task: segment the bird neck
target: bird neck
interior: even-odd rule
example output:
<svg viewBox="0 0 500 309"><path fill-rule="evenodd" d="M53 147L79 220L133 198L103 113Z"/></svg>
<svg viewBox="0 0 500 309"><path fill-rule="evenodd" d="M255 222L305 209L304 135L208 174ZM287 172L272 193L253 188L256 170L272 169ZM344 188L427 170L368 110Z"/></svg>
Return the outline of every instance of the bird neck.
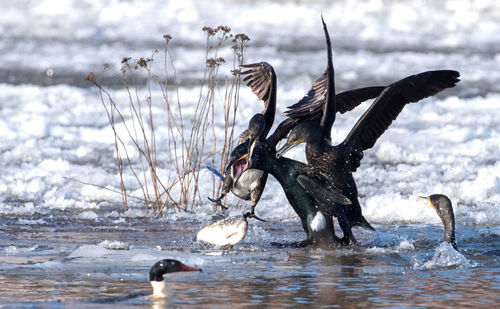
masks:
<svg viewBox="0 0 500 309"><path fill-rule="evenodd" d="M272 87L268 106L267 107L263 114L265 118L266 128L262 138L266 137L270 130L273 125L275 117L276 109L276 101L277 97L276 90L277 87ZM272 77L272 85L276 85L276 83L277 83L275 74L273 74Z"/></svg>
<svg viewBox="0 0 500 309"><path fill-rule="evenodd" d="M454 222L450 222L444 223L444 241L448 242L452 245L455 250L458 250L457 247L455 236L455 227Z"/></svg>
<svg viewBox="0 0 500 309"><path fill-rule="evenodd" d="M450 209L438 210L444 229L444 241L449 242L457 251L457 246L455 236L455 223L453 211L450 206Z"/></svg>
<svg viewBox="0 0 500 309"><path fill-rule="evenodd" d="M323 139L322 141L316 140L310 141L306 143L306 145L305 150L308 161L310 164L310 158L314 158L321 154L325 152L325 146L329 144L327 140Z"/></svg>
<svg viewBox="0 0 500 309"><path fill-rule="evenodd" d="M166 295L166 286L165 281L150 281L151 285L153 289L153 293L152 296L157 297L165 297Z"/></svg>

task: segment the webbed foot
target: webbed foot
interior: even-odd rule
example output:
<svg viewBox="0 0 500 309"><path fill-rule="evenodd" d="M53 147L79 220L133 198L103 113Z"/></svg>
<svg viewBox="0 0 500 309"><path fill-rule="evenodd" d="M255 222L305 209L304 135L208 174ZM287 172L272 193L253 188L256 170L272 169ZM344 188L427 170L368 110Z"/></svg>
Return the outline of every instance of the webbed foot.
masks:
<svg viewBox="0 0 500 309"><path fill-rule="evenodd" d="M229 208L225 206L221 202L224 197L224 195L221 195L219 198L215 199L208 197L207 196L208 200L209 200L217 206L220 206L223 212L224 212Z"/></svg>

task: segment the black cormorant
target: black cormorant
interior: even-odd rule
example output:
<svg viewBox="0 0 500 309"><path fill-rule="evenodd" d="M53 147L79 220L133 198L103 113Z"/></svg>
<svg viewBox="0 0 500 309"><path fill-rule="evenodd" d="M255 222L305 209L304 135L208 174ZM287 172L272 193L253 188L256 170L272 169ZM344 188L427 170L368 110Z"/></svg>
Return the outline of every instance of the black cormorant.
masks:
<svg viewBox="0 0 500 309"><path fill-rule="evenodd" d="M351 225L346 215L346 206L351 202L335 188L331 179L327 176L310 166L298 161L283 157L276 158L275 148L267 142L260 142L256 140L252 144L249 155L249 169L260 169L274 176L281 185L289 202L301 220L303 228L307 236L306 240L298 243L299 247L314 244L322 246L328 246L336 243L347 244L351 241L357 243L351 231ZM341 241L335 236L334 231L332 216L336 217L344 233L344 237Z"/></svg>
<svg viewBox="0 0 500 309"><path fill-rule="evenodd" d="M454 214L451 200L445 195L441 194L433 194L426 197L420 197L418 198L427 200L429 205L434 209L440 218L444 228L444 241L450 243L453 248L458 251L455 234L455 218ZM482 253L482 255L491 256L500 256L500 250L492 250Z"/></svg>
<svg viewBox="0 0 500 309"><path fill-rule="evenodd" d="M400 113L406 104L417 101L437 93L447 88L454 87L459 80L459 73L451 70L442 70L438 71L430 71L410 76L387 86L358 121L342 143L336 146L332 146L327 138L334 120L335 106L335 100L329 97L326 110L332 114L325 112L320 123L311 121L300 123L290 133L286 144L277 152L278 156L283 155L287 150L304 142L306 143L306 155L308 163L326 173L333 179L335 185L352 203L348 209L348 217L353 226L363 226L373 229L362 215L361 209L358 199L357 187L352 174L359 166L363 155L363 151L373 147L378 138L383 134Z"/></svg>
<svg viewBox="0 0 500 309"><path fill-rule="evenodd" d="M273 123L276 106L276 75L271 65L265 62L241 66L250 69L239 73L248 76L243 79L260 100L264 100L266 108L261 114L256 114L250 119L248 127L240 136L239 144L231 153L228 165L225 169L225 176L216 173L224 181L221 195L216 199L208 199L224 208L221 202L225 195L230 191L237 196L245 200L250 200L252 214L263 192L267 179L267 173L257 170L247 170L248 158L248 148L254 140L264 141ZM287 136L291 129L301 122L315 119L321 116L327 91L327 85L328 67L324 74L316 80L309 92L298 102L293 105L295 113L290 113L288 118L281 122L275 131L269 138L269 144L275 146L279 141ZM337 112L344 113L351 110L363 102L378 96L385 87L375 86L350 90L336 95L337 105ZM327 46L330 51L331 46L326 28L323 29L328 37Z"/></svg>
<svg viewBox="0 0 500 309"><path fill-rule="evenodd" d="M451 201L448 197L442 194L434 194L427 197L419 197L419 198L427 200L429 204L436 212L440 218L443 224L444 230L444 241L449 242L455 250L458 250L455 237L455 219Z"/></svg>

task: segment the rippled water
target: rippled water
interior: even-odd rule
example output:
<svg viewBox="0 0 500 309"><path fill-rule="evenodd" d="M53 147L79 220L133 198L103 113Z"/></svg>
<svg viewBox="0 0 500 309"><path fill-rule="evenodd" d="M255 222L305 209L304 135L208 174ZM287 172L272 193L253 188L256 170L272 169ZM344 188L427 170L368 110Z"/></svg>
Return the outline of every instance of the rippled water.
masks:
<svg viewBox="0 0 500 309"><path fill-rule="evenodd" d="M223 308L244 306L385 307L492 307L500 302L500 256L488 253L500 249L500 47L500 7L496 0L471 1L389 0L345 1L278 1L84 1L2 1L0 17L0 197L0 307L25 307L166 306ZM302 249L273 247L272 243L302 241L304 234L278 183L271 177L256 212L271 222L251 222L246 240L229 250L206 248L191 241L200 227L213 220L211 204L206 200L194 205L190 213L169 212L164 218L154 218L142 203L133 200L125 211L119 195L101 187L87 186L84 182L119 190L119 179L115 168L113 135L96 90L83 80L87 72L101 72L103 62L111 64L104 82L119 104L126 106L126 92L121 88L120 61L123 57L149 57L154 49L163 49L162 34L172 34L171 51L176 66L181 101L189 107L197 102L200 82L205 67L203 26L229 25L235 33L245 32L251 39L245 62L267 61L275 67L279 81L277 122L284 118L283 111L306 93L315 77L323 73L325 62L324 40L319 17L322 11L332 36L337 90L390 83L400 78L426 70L451 68L461 72L461 83L435 97L408 106L364 158L355 175L365 216L378 231L353 230L361 246L327 250L314 248ZM155 261L172 257L203 269L203 273L179 273L166 276L172 291L167 300L149 299L148 271ZM459 253L442 241L443 231L437 214L425 204L415 201L415 196L441 192L451 197L456 217ZM236 130L243 131L249 116L263 109L249 90L242 88ZM337 118L333 133L333 142L341 142L367 107L367 103ZM160 169L169 170L170 157L163 136L158 136ZM156 119L164 117L164 103L158 88L152 88ZM202 171L201 195L211 195L211 175ZM230 216L245 211L246 202L230 209ZM303 160L303 149L298 149L289 155ZM238 199L228 196L228 205L236 205ZM165 132L165 125L158 122L158 132ZM131 191L140 192L131 182Z"/></svg>
<svg viewBox="0 0 500 309"><path fill-rule="evenodd" d="M295 306L299 304L329 307L362 306L376 307L399 306L457 306L476 305L491 306L498 303L500 284L500 256L484 256L485 251L500 247L500 230L486 227L458 227L458 237L460 253L455 252L447 243L440 244L442 229L436 226L418 225L376 226L376 233L356 229L355 233L362 246L328 250L311 248L307 249L279 248L270 245L271 241L285 242L302 239L302 231L297 221L264 223L250 222L249 234L243 242L228 250L201 247L190 240L201 225L187 220L179 220L175 222L131 219L121 223L106 222L90 225L86 222L67 218L69 222L57 219L38 227L18 223L15 219L4 221L0 239L4 245L0 263L4 266L0 276L2 283L0 298L2 304L28 307L43 304L53 306L63 304L78 307L100 304L113 304L119 306L130 304L147 306L168 304L198 307L226 307L255 304L269 306ZM147 280L149 269L155 261L169 257L203 268L203 273L177 273L166 276L171 292L169 299L147 299L152 290Z"/></svg>

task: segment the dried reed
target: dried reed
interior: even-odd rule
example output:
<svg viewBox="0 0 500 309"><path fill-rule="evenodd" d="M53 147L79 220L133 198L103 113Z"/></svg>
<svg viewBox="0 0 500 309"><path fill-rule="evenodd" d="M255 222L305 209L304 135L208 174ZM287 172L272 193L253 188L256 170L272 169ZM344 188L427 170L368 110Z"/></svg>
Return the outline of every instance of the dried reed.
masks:
<svg viewBox="0 0 500 309"><path fill-rule="evenodd" d="M193 117L188 122L183 113L183 106L179 93L179 86L175 67L169 48L171 35L164 35L163 71L164 79L154 74L152 65L158 52L154 50L150 58L141 58L133 64L131 58L123 58L121 67L123 86L127 94L128 111L121 111L110 92L102 86L102 77L98 81L92 72L85 78L99 88L101 102L107 115L114 137L115 159L120 179L120 190L124 207L128 209L128 193L125 176L131 174L140 188L144 203L157 216L162 216L165 209L187 210L194 207L197 201L203 203L199 189L200 171L205 164L218 165L221 172L228 161L231 147L234 139L234 129L239 100L240 77L238 68L243 62L244 53L249 39L245 34L232 35L228 27L220 26L216 28L204 27L202 31L206 32L205 69ZM166 149L171 155L170 167L168 175L160 175L157 139L155 115L153 105L152 83L159 86L164 103L168 133ZM225 47L230 40L233 57L232 76L225 76L223 85L220 85L219 70L226 62L220 55L221 49ZM212 175L212 189L214 196L220 189L220 182ZM216 123L224 122L224 137L219 137L216 133ZM137 71L147 75L146 85L138 85ZM217 103L223 105L223 119L215 113ZM130 145L139 154L135 158L126 145ZM207 139L211 139L213 147L207 150ZM169 95L172 89L175 93L173 101ZM118 130L117 123L123 126L124 130Z"/></svg>

